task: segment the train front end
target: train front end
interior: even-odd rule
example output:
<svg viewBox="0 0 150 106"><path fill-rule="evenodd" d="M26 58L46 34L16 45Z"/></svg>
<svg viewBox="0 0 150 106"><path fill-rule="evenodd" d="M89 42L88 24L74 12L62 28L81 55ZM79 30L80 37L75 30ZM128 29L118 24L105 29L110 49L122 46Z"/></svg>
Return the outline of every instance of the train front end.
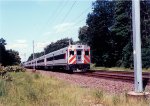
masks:
<svg viewBox="0 0 150 106"><path fill-rule="evenodd" d="M90 54L90 47L86 45L70 45L68 48L68 64L71 70L76 71L85 71L89 69L90 69L90 61L91 63Z"/></svg>

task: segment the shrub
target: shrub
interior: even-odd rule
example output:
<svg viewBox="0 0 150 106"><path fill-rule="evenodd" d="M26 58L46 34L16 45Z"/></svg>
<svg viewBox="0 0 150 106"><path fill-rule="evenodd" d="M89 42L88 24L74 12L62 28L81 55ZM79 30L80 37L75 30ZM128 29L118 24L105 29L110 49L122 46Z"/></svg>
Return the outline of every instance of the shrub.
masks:
<svg viewBox="0 0 150 106"><path fill-rule="evenodd" d="M5 70L8 72L25 72L27 70L25 68L18 66L9 66L5 67Z"/></svg>
<svg viewBox="0 0 150 106"><path fill-rule="evenodd" d="M0 76L4 76L6 74L6 70L3 68L5 67L0 64Z"/></svg>
<svg viewBox="0 0 150 106"><path fill-rule="evenodd" d="M6 66L8 67L1 66L1 63L0 66L0 76L7 81L12 81L12 76L9 75L8 72L25 72L26 71L25 68L18 66Z"/></svg>

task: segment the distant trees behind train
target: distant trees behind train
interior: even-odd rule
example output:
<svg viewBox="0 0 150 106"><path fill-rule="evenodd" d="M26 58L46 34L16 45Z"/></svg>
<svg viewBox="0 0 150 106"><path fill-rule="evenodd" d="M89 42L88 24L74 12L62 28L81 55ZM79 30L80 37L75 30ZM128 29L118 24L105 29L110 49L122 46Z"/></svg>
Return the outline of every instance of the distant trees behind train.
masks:
<svg viewBox="0 0 150 106"><path fill-rule="evenodd" d="M88 14L86 22L86 26L81 27L79 30L79 34L78 38L81 43L88 44L91 48L92 58L92 62L99 66L112 67L116 66L132 68L133 66L133 45L132 36L133 38L132 31L132 5L131 1L118 1L114 0L110 1L106 0L98 0L93 3L92 8L92 12ZM150 1L141 1L141 30L142 50L142 61L143 67L147 68L150 67L150 15Z"/></svg>
<svg viewBox="0 0 150 106"><path fill-rule="evenodd" d="M49 53L60 49L68 46L69 44L69 40L71 44L73 44L73 40L68 38L63 38L65 39L61 39L55 42L53 42L46 46L44 49L44 51L40 52L39 53L35 53L34 55L36 59L37 58L43 55L44 55L44 52L45 51L45 54L48 54ZM33 54L31 54L28 59L28 61L33 59Z"/></svg>
<svg viewBox="0 0 150 106"><path fill-rule="evenodd" d="M6 43L5 39L1 38L0 39L0 64L4 66L11 65L16 65L20 64L21 60L20 56L19 58L19 53L18 52L11 49L10 50L6 50L5 46L6 46L7 43Z"/></svg>

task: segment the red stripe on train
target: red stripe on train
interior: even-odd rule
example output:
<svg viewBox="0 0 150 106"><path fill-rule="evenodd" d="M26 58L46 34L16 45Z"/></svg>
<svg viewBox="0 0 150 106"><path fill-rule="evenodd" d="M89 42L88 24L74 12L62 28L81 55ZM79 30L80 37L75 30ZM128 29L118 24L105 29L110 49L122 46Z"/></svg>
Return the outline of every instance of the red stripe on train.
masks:
<svg viewBox="0 0 150 106"><path fill-rule="evenodd" d="M74 55L69 61L69 63L73 61L72 60L77 56Z"/></svg>
<svg viewBox="0 0 150 106"><path fill-rule="evenodd" d="M84 59L84 64L88 64L87 63Z"/></svg>
<svg viewBox="0 0 150 106"><path fill-rule="evenodd" d="M84 54L84 59L88 62L90 62L90 59L88 57L90 56L86 57Z"/></svg>
<svg viewBox="0 0 150 106"><path fill-rule="evenodd" d="M75 61L71 64L76 64L76 59Z"/></svg>

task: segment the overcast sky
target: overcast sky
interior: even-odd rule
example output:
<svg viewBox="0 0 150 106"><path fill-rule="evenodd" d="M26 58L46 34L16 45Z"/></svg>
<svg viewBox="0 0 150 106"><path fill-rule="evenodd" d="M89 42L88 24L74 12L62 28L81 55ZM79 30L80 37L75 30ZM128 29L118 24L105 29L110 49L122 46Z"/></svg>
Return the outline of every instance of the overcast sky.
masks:
<svg viewBox="0 0 150 106"><path fill-rule="evenodd" d="M6 40L7 44L7 49L13 49L18 51L22 60L23 61L27 60L28 56L32 53L32 42L34 39L35 43L35 52L39 52L43 51L43 50L46 45L56 41L62 38L68 37L69 38L73 38L74 41L78 40L78 33L79 27L81 27L85 25L86 17L87 19L87 14L92 11L92 2L95 0L41 0L14 0L16 1L10 0L0 0L0 38L2 37Z"/></svg>

